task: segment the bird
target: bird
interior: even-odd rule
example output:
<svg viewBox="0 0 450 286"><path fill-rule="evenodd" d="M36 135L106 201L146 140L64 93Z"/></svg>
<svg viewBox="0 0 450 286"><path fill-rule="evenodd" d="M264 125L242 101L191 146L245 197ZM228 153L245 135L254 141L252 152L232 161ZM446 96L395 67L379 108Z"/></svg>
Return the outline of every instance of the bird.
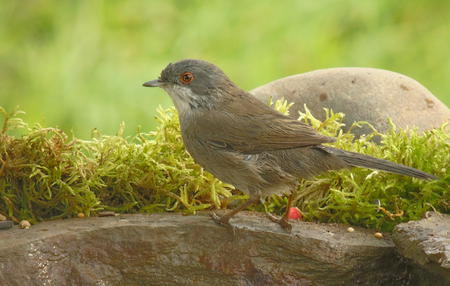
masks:
<svg viewBox="0 0 450 286"><path fill-rule="evenodd" d="M326 171L360 167L385 171L432 181L437 177L414 168L359 153L339 149L322 144L335 142L336 138L323 135L307 124L282 114L257 99L234 83L219 67L207 61L196 59L185 59L167 65L162 71L158 79L145 82L142 86L162 88L171 98L178 113L183 142L187 151L199 165L222 181L232 185L249 196L248 201L220 216L212 211L211 215L214 221L222 225L230 225L230 219L237 213L273 194L281 195L293 193L300 179L309 179ZM289 198L285 214L281 217L268 216L289 232L292 227L288 221L288 211L292 202Z"/></svg>

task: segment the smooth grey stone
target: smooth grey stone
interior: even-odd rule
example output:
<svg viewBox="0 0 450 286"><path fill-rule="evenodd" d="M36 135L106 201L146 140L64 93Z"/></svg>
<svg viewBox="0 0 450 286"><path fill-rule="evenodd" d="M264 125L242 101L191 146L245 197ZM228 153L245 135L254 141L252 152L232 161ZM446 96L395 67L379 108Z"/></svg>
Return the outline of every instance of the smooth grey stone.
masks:
<svg viewBox="0 0 450 286"><path fill-rule="evenodd" d="M291 76L274 81L249 91L263 102L267 102L271 95L275 100L283 97L294 104L290 111L291 116L298 117L298 111L304 112L304 103L316 118L324 120L325 116L323 108L330 108L337 112L343 112L346 116L344 120L346 131L354 121L368 121L379 131L383 132L389 129L387 119L391 118L399 128L416 127L421 131L439 127L445 122L450 121L450 110L428 90L417 81L401 74L385 70L369 68L330 68ZM371 128L367 127L353 129L353 133L357 135L371 133Z"/></svg>

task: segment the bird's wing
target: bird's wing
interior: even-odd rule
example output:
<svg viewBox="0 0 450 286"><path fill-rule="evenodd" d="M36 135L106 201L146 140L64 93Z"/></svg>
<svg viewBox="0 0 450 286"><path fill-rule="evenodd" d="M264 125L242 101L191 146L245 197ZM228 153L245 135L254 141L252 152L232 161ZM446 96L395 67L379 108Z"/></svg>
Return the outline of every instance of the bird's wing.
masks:
<svg viewBox="0 0 450 286"><path fill-rule="evenodd" d="M196 121L196 129L203 131L201 136L203 140L207 141L212 147L228 149L244 153L259 153L265 151L269 151L296 148L321 144L335 141L335 138L325 136L320 134L310 126L297 120L295 120L276 111L249 95L244 95L238 99L232 100L223 105L222 108L211 110L203 115L201 120Z"/></svg>

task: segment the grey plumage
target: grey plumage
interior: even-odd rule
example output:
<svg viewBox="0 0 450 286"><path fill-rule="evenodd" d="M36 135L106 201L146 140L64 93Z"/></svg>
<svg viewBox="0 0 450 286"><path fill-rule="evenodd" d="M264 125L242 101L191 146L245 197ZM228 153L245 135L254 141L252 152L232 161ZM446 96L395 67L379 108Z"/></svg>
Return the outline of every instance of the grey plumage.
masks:
<svg viewBox="0 0 450 286"><path fill-rule="evenodd" d="M215 65L201 60L185 60L169 65L163 70L159 79L145 83L144 85L162 87L171 97L178 111L183 139L186 149L198 163L222 181L232 184L240 190L251 195L250 202L220 218L216 216L215 220L226 224L234 214L245 206L271 194L281 194L291 192L295 187L299 178L311 178L325 171L356 167L365 167L425 179L436 179L434 176L413 168L361 154L325 146L320 144L336 141L335 139L320 134L311 127L299 121L290 118L270 108L236 85Z"/></svg>

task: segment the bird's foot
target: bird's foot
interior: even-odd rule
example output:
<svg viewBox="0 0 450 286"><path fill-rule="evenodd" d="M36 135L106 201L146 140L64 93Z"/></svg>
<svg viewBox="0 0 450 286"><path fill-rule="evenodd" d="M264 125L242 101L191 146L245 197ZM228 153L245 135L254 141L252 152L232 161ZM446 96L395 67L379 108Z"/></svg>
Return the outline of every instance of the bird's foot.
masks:
<svg viewBox="0 0 450 286"><path fill-rule="evenodd" d="M280 217L278 217L268 212L266 212L267 217L272 221L279 224L286 232L290 233L292 229L292 225L288 222L288 218L284 216Z"/></svg>
<svg viewBox="0 0 450 286"><path fill-rule="evenodd" d="M221 216L218 215L214 212L210 212L212 213L210 215L214 222L215 222L220 225L229 227L230 225L229 220L231 219L225 215Z"/></svg>

